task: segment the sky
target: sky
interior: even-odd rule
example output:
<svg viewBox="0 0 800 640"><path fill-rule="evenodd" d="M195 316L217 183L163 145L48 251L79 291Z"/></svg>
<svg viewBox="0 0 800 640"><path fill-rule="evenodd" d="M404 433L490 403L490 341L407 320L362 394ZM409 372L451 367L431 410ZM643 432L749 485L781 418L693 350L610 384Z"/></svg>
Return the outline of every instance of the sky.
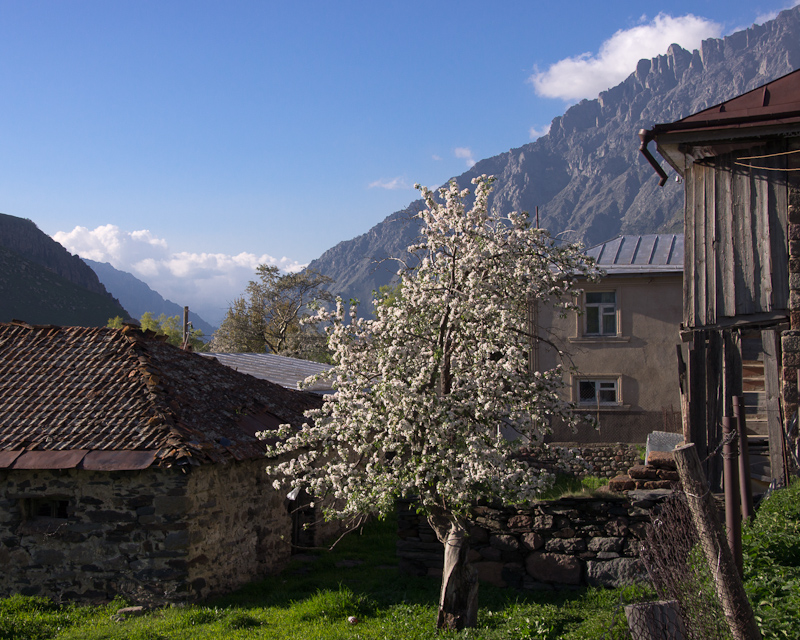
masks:
<svg viewBox="0 0 800 640"><path fill-rule="evenodd" d="M514 2L351 0L246 1L152 0L0 0L0 212L32 220L71 252L132 273L167 298L217 324L263 262L288 271L297 270L338 243L361 234L417 197L414 182L436 187L467 170L474 162L524 145L547 132L550 122L570 105L619 83L635 69L637 60L663 54L673 41L690 50L709 37L719 37L767 20L799 0L574 1L565 4L524 0Z"/></svg>

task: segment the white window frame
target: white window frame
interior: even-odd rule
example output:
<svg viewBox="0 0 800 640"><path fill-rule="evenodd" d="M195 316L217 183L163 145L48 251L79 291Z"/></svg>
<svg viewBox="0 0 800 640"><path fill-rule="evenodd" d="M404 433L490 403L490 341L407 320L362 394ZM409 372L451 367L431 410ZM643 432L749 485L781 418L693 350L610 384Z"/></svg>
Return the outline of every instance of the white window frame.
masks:
<svg viewBox="0 0 800 640"><path fill-rule="evenodd" d="M620 383L619 378L585 377L576 379L576 384L575 391L578 405L582 407L616 407L622 404L621 400ZM590 383L594 383L594 399L583 400L581 391L582 386ZM613 389L614 394L614 400L605 400L601 399L603 392L607 393Z"/></svg>
<svg viewBox="0 0 800 640"><path fill-rule="evenodd" d="M589 337L616 337L620 335L619 298L617 290L584 291L584 319L583 326L584 330L583 335ZM613 294L614 298L613 303L607 301L589 302L589 296L595 294ZM589 331L589 309L597 309L597 331ZM613 332L605 330L605 319L613 317L614 328Z"/></svg>

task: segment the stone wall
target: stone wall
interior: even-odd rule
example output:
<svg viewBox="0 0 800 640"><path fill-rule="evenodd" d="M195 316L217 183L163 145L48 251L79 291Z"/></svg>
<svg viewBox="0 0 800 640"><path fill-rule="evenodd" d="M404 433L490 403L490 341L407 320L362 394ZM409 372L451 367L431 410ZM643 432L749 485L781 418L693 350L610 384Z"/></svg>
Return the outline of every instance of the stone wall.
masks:
<svg viewBox="0 0 800 640"><path fill-rule="evenodd" d="M782 363L782 387L783 413L787 432L791 431L791 424L797 412L800 399L798 392L798 370L800 370L800 176L795 173L789 173L788 194L788 215L789 289L790 330L782 332L781 341ZM795 170L800 169L800 162L795 155L790 155L789 166ZM789 142L789 149L795 151L800 150L800 141L796 138ZM790 448L797 450L798 441L787 443ZM793 457L789 456L789 468L794 470Z"/></svg>
<svg viewBox="0 0 800 640"><path fill-rule="evenodd" d="M291 552L292 524L283 494L274 490L271 477L267 475L263 458L224 465L206 465L191 470L186 492L188 513L192 515L193 523L185 539L187 556L188 579L193 594L204 598L212 594L230 591L241 585L269 574L276 573L287 565Z"/></svg>
<svg viewBox="0 0 800 640"><path fill-rule="evenodd" d="M542 501L525 510L479 507L475 509L470 530L470 560L475 566L482 581L502 587L529 589L574 588L583 585L617 586L632 581L646 578L646 573L638 557L640 544L652 510L671 494L669 490L631 491L625 496L610 495L602 498L565 498L554 501ZM424 517L420 516L405 502L400 504L397 549L401 570L416 575L441 576L444 550Z"/></svg>
<svg viewBox="0 0 800 640"><path fill-rule="evenodd" d="M644 446L640 445L620 443L598 444L582 444L561 442L551 444L550 446L566 449L574 454L575 458L572 462L561 464L556 470L579 477L595 476L610 478L626 473L630 467L640 464L644 454Z"/></svg>
<svg viewBox="0 0 800 640"><path fill-rule="evenodd" d="M261 460L221 465L206 465L184 469L151 468L139 471L35 470L0 470L0 597L12 594L44 595L60 601L109 599L119 594L138 602L191 600L234 588L249 580L280 568L289 559L291 524L281 496L272 490Z"/></svg>

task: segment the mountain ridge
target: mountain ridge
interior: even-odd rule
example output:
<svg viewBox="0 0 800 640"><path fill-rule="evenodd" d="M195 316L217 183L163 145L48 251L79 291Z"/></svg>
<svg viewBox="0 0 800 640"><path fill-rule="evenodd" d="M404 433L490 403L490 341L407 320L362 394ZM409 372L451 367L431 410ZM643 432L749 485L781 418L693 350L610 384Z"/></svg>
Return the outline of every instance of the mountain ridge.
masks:
<svg viewBox="0 0 800 640"><path fill-rule="evenodd" d="M98 262L84 258L83 261L95 272L102 283L108 290L122 302L125 307L137 320L146 312L151 312L156 318L162 313L168 317L178 316L181 321L183 317L183 307L172 301L164 298L143 281L129 273L115 268L109 263ZM216 329L197 314L190 310L189 319L194 329L202 331L205 337L212 335Z"/></svg>
<svg viewBox="0 0 800 640"><path fill-rule="evenodd" d="M683 231L683 187L672 180L661 189L656 174L639 152L638 130L659 123L674 121L748 91L800 67L800 6L781 12L775 19L721 38L704 40L700 48L690 52L673 43L665 54L639 61L629 77L590 100L584 99L553 119L549 133L534 141L476 163L470 170L454 178L461 188L469 186L471 178L485 173L497 176L490 202L491 210L533 212L538 205L541 226L566 239L594 245L619 235ZM418 233L418 222L412 217L424 205L418 198L355 238L337 244L307 266L335 279L331 290L343 297L368 301L379 287L390 282L397 269L385 261L391 256L402 257Z"/></svg>

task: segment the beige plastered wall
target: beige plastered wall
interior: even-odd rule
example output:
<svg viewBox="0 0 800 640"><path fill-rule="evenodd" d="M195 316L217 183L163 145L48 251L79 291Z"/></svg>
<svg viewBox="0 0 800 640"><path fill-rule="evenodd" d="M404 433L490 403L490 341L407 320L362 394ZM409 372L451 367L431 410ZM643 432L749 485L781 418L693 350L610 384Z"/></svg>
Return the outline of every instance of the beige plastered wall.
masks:
<svg viewBox="0 0 800 640"><path fill-rule="evenodd" d="M581 378L617 380L618 404L614 406L586 406L580 408L598 419L600 430L583 425L576 434L560 425L554 425L554 432L550 439L557 442L645 442L648 433L655 430L680 430L680 394L678 380L676 346L680 341L679 333L682 316L682 275L669 274L665 275L641 275L607 276L599 283L586 284L583 291L615 291L617 304L617 336L585 336L585 316L570 311L563 318L551 308L539 308L538 319L541 335L551 341L553 346L542 343L539 350L539 368L544 369L554 367L561 359L567 368L565 398L578 401L577 381ZM559 357L556 350L561 350L564 355Z"/></svg>

